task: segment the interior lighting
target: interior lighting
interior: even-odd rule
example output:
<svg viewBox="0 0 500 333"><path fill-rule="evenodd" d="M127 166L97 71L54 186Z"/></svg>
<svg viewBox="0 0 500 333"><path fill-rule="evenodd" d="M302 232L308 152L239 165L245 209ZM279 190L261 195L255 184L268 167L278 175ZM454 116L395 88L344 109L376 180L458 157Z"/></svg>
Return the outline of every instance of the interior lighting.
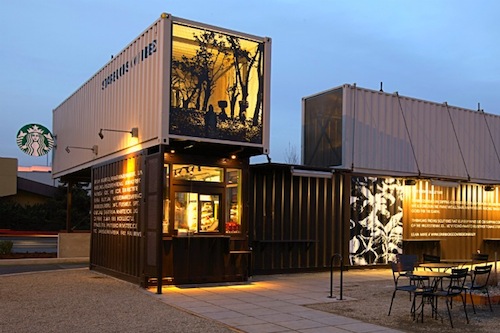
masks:
<svg viewBox="0 0 500 333"><path fill-rule="evenodd" d="M102 139L104 138L103 131L113 132L130 133L133 138L138 138L138 129L137 127L133 127L130 131L125 130L109 129L105 129L101 128L98 134L101 140Z"/></svg>

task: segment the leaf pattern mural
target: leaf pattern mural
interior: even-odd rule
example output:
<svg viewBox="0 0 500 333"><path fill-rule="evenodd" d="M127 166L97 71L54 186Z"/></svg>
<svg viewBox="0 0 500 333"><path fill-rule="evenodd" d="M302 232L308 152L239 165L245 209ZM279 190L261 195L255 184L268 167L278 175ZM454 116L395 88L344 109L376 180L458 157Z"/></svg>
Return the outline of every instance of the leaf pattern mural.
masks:
<svg viewBox="0 0 500 333"><path fill-rule="evenodd" d="M402 252L403 220L403 186L401 181L390 178L352 177L350 204L351 209L350 230L350 265L359 265L385 264L394 259L395 255Z"/></svg>

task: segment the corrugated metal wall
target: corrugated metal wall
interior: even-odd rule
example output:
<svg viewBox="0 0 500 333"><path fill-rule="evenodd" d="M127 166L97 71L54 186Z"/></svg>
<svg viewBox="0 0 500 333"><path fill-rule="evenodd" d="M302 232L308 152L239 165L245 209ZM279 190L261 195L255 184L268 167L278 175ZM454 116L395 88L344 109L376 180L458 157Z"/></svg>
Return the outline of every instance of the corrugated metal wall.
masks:
<svg viewBox="0 0 500 333"><path fill-rule="evenodd" d="M131 281L138 282L141 275L141 242L144 238L140 220L142 205L142 200L134 199L128 199L127 194L136 194L135 197L140 197L142 190L141 186L142 180L142 155L133 155L104 165L97 166L92 169L93 190L92 195L92 217L90 266L94 268L103 270L109 273ZM126 180L132 180L137 189L132 188ZM132 209L123 213L119 211L123 207ZM132 222L136 228L130 227ZM132 210L134 206L138 210Z"/></svg>
<svg viewBox="0 0 500 333"><path fill-rule="evenodd" d="M291 176L290 166L281 166L271 165L264 167L251 167L250 178L251 187L250 191L249 236L253 250L253 268L255 273L322 269L329 268L331 256L336 253L348 254L348 237L349 233L348 222L343 222L343 217L348 208L348 200L343 200L343 178L336 175L330 179L300 176Z"/></svg>
<svg viewBox="0 0 500 333"><path fill-rule="evenodd" d="M500 182L500 161L498 153L498 149L500 149L500 120L498 116L486 114L482 112L458 109L450 107L449 110L451 114L464 159L466 163L467 172L472 181L485 182Z"/></svg>
<svg viewBox="0 0 500 333"><path fill-rule="evenodd" d="M132 151L159 144L164 98L164 80L169 81L163 70L168 63L170 44L169 27L166 20L160 19L148 28L136 39L118 54L72 95L53 111L53 131L57 138L57 150L54 155L53 172L55 177L90 165L97 159L101 162ZM132 138L129 133L103 132L105 139L100 139L98 135L100 129L108 129L129 131L136 126L139 131L139 138ZM64 151L67 146L90 148L95 145L99 146L97 154L90 150L75 149L69 154Z"/></svg>
<svg viewBox="0 0 500 333"><path fill-rule="evenodd" d="M344 103L346 140L344 155L349 166L353 166L356 171L372 171L376 173L384 172L388 175L408 174L413 175L439 176L452 178L467 179L467 175L449 113L442 105L380 92L346 86L345 91L346 96Z"/></svg>
<svg viewBox="0 0 500 333"><path fill-rule="evenodd" d="M405 186L404 209L403 217L404 229L404 238L416 241L421 240L422 244L427 240L439 240L442 257L447 258L459 259L470 258L472 254L479 250L484 253L487 249L485 239L500 239L500 191L498 187L493 191L485 191L483 186L464 184L454 187L433 186L429 181L420 181L414 186Z"/></svg>

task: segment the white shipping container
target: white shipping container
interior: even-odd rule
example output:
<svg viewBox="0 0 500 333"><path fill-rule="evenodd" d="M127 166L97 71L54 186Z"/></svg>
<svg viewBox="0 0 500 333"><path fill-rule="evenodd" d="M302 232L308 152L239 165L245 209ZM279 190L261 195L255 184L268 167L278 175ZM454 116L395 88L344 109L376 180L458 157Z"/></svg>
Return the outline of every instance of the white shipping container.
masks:
<svg viewBox="0 0 500 333"><path fill-rule="evenodd" d="M438 178L469 181L479 183L500 183L500 160L498 156L500 145L500 117L498 116L447 105L447 103L437 103L401 96L397 93L388 93L360 88L353 85L345 85L304 99L303 118L307 121L314 112L309 112L307 107L309 99L316 99L315 103L320 105L321 99L335 92L341 96L342 104L341 129L330 135L329 142L340 142L340 157L330 164L326 166L349 170L365 174L409 177ZM320 146L325 139L318 134L320 130L305 126L304 145L305 164L309 160L311 165L320 166L315 161L326 160L320 158L313 153L313 147Z"/></svg>
<svg viewBox="0 0 500 333"><path fill-rule="evenodd" d="M53 131L57 138L57 145L53 157L53 177L58 178L136 151L162 144L168 145L171 140L195 140L218 144L256 147L267 153L269 148L269 135L270 39L235 32L162 14L163 15L113 58L81 87L53 111ZM224 69L223 73L209 79L214 82L211 90L203 90L198 85L198 105L192 96L185 96L193 84L191 73L182 73L184 82L175 81L171 76L174 60L183 65L195 58L199 52L207 52L225 56L225 60L215 64L217 70ZM252 140L236 140L226 137L209 136L201 131L203 116L208 108L208 103L215 104L217 115L225 119L231 117L224 124L233 124L245 130L247 125L255 134ZM172 109L182 116L175 119L189 119L194 114L199 127L191 127L191 133L177 125L173 127L170 119ZM214 38L218 42L224 41L226 48L218 51L208 41L201 47L205 35ZM231 82L237 69L247 74L247 81ZM240 90L231 102L227 92L230 83ZM235 48L243 54L253 58L247 59L237 58ZM240 114L233 115L236 105L240 105ZM222 103L231 104L231 113ZM137 131L138 136L129 134L133 129ZM253 67L240 68L249 62ZM264 82L258 87L254 82ZM262 75L263 79L259 81L257 75ZM209 100L210 93L215 94ZM199 100L205 102L200 106Z"/></svg>

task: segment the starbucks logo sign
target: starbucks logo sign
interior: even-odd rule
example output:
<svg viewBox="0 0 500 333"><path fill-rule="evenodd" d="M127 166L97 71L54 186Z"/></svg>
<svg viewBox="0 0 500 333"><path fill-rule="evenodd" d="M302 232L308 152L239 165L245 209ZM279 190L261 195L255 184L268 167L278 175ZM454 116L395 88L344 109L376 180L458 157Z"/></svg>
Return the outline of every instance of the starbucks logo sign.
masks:
<svg viewBox="0 0 500 333"><path fill-rule="evenodd" d="M18 131L16 140L19 148L25 153L31 156L41 156L45 155L53 148L54 144L54 139L50 131L45 127L41 125L37 124L30 124L24 126Z"/></svg>

